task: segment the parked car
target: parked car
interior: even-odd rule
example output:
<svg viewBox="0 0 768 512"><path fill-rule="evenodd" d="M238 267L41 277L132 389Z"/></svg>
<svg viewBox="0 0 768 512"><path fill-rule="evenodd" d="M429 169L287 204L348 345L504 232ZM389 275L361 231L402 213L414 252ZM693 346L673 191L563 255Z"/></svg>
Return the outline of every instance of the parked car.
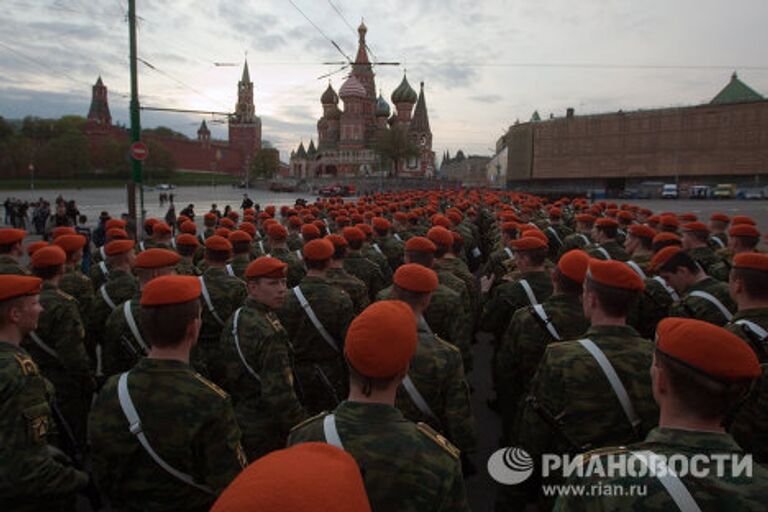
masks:
<svg viewBox="0 0 768 512"><path fill-rule="evenodd" d="M703 185L694 185L689 188L688 194L690 199L707 199L712 196L712 192L711 187Z"/></svg>
<svg viewBox="0 0 768 512"><path fill-rule="evenodd" d="M337 184L335 185L328 185L323 187L319 189L318 194L323 197L344 197L354 195L356 194L356 190L355 186L351 185L343 185Z"/></svg>
<svg viewBox="0 0 768 512"><path fill-rule="evenodd" d="M744 189L740 189L737 194L737 197L741 199L753 200L757 200L764 199L764 193L763 189L759 188L746 188Z"/></svg>
<svg viewBox="0 0 768 512"><path fill-rule="evenodd" d="M715 188L713 194L714 198L719 199L731 199L736 197L736 185L731 183L732 184L718 184Z"/></svg>
<svg viewBox="0 0 768 512"><path fill-rule="evenodd" d="M161 184L157 185L156 190L163 191L168 191L176 188L175 185L171 184Z"/></svg>
<svg viewBox="0 0 768 512"><path fill-rule="evenodd" d="M671 183L673 184L665 184L663 185L661 197L664 199L678 199L679 195L679 190L677 184Z"/></svg>

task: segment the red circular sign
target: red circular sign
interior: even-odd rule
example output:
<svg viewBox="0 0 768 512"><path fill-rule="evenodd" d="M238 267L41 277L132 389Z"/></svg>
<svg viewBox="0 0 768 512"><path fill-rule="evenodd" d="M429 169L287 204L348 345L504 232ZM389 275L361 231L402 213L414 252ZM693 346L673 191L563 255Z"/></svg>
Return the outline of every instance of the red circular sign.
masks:
<svg viewBox="0 0 768 512"><path fill-rule="evenodd" d="M149 155L149 151L147 145L142 142L138 141L133 143L132 143L129 149L129 153L133 159L141 161L145 160Z"/></svg>

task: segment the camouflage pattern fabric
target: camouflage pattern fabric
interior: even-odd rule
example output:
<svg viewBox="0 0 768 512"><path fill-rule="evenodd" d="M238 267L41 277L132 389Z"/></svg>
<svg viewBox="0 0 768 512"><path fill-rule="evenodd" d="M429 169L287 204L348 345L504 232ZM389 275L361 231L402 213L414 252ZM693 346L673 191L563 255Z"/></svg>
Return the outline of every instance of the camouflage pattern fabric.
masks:
<svg viewBox="0 0 768 512"><path fill-rule="evenodd" d="M94 289L91 280L76 268L75 270L67 270L59 282L59 289L76 299L81 318L85 319L88 315L92 307L92 304L95 298L94 293Z"/></svg>
<svg viewBox="0 0 768 512"><path fill-rule="evenodd" d="M446 270L460 278L465 285L468 292L468 296L470 301L468 314L473 326L476 318L479 304L479 289L477 281L465 262L458 258L442 258L435 261L433 268L436 272L440 272Z"/></svg>
<svg viewBox="0 0 768 512"><path fill-rule="evenodd" d="M573 233L568 235L563 239L563 243L559 251L559 257L571 250L578 249L584 250L592 244L592 240L590 234L577 233Z"/></svg>
<svg viewBox="0 0 768 512"><path fill-rule="evenodd" d="M102 371L105 376L109 376L129 370L142 357L146 355L141 345L136 339L130 328L123 309L125 303L121 303L115 310L111 312L106 322L105 332L102 342ZM130 299L130 309L140 335L145 344L150 347L148 340L142 331L140 319L140 290Z"/></svg>
<svg viewBox="0 0 768 512"><path fill-rule="evenodd" d="M368 290L364 282L356 277L348 273L342 268L328 268L325 273L326 280L331 284L345 291L350 297L353 303L354 314L356 315L363 311L370 303Z"/></svg>
<svg viewBox="0 0 768 512"><path fill-rule="evenodd" d="M629 256L619 242L615 240L608 240L604 242L586 249L590 257L605 260L606 258L604 253L597 248L605 249L612 260L616 260L624 262L630 259Z"/></svg>
<svg viewBox="0 0 768 512"><path fill-rule="evenodd" d="M245 278L245 271L251 261L249 254L235 254L229 263L231 265L234 275L241 280Z"/></svg>
<svg viewBox="0 0 768 512"><path fill-rule="evenodd" d="M379 268L384 279L385 286L389 286L392 282L393 274L393 270L384 254L377 252L370 243L365 243L362 247L361 251L363 256L376 264Z"/></svg>
<svg viewBox="0 0 768 512"><path fill-rule="evenodd" d="M725 327L726 329L740 337L749 343L759 358L761 363L768 363L768 339L762 341L758 334L751 331L746 325L738 324L738 320L745 320L755 324L768 332L768 308L755 308L737 311L732 320Z"/></svg>
<svg viewBox="0 0 768 512"><path fill-rule="evenodd" d="M535 271L520 274L518 280L506 282L493 289L489 297L483 307L483 311L480 319L480 330L493 333L495 341L498 343L516 311L531 304L530 300L520 284L519 279L526 279L539 303L545 300L552 294L552 285L550 275L544 271Z"/></svg>
<svg viewBox="0 0 768 512"><path fill-rule="evenodd" d="M292 288L299 284L306 274L306 270L303 261L299 260L295 254L289 250L284 248L275 248L270 251L271 256L276 258L282 261L288 265L287 274L287 285Z"/></svg>
<svg viewBox="0 0 768 512"><path fill-rule="evenodd" d="M197 266L193 262L189 260L182 259L176 266L175 269L176 274L181 275L193 276L198 277L201 273Z"/></svg>
<svg viewBox="0 0 768 512"><path fill-rule="evenodd" d="M707 274L718 279L723 276L718 277L712 276L712 271L715 266L723 260L717 255L713 249L708 246L700 247L693 248L687 251L690 257L698 263ZM725 280L727 282L727 275Z"/></svg>
<svg viewBox="0 0 768 512"><path fill-rule="evenodd" d="M15 259L8 255L0 255L0 274L29 275L29 271L21 266Z"/></svg>
<svg viewBox="0 0 768 512"><path fill-rule="evenodd" d="M399 266L403 264L404 260L404 243L399 241L390 235L383 237L374 237L374 243L378 244L387 261L392 272L396 271Z"/></svg>
<svg viewBox="0 0 768 512"><path fill-rule="evenodd" d="M699 290L709 293L722 303L731 313L735 312L737 308L733 300L730 296L728 285L709 277L708 277L689 288L679 302L670 307L669 316L678 317L692 318L709 322L719 326L725 326L729 321L720 310L720 309L709 301L703 298L695 296L691 296L691 292Z"/></svg>
<svg viewBox="0 0 768 512"><path fill-rule="evenodd" d="M378 266L370 260L364 257L360 251L349 251L344 260L343 267L347 272L361 280L365 283L369 293L369 301L373 303L376 299L376 294L386 287L383 274Z"/></svg>
<svg viewBox="0 0 768 512"><path fill-rule="evenodd" d="M86 348L93 363L95 356L95 346L103 344L106 331L106 323L113 310L107 303L98 289L90 311L84 318L86 325ZM105 292L116 307L135 295L138 291L138 281L134 276L122 270L116 270L111 272L108 280L105 284Z"/></svg>
<svg viewBox="0 0 768 512"><path fill-rule="evenodd" d="M93 263L89 270L89 276L93 290L96 291L102 285L107 282L109 275L105 274L103 269L101 265L97 263ZM108 274L112 270L105 262L104 266L107 267Z"/></svg>
<svg viewBox="0 0 768 512"><path fill-rule="evenodd" d="M302 237L300 233L296 232L290 232L286 240L286 243L290 251L295 251L303 249L304 242Z"/></svg>
<svg viewBox="0 0 768 512"><path fill-rule="evenodd" d="M654 279L649 278L644 280L644 289L638 298L630 307L627 319L627 323L632 326L639 332L642 337L650 339L654 338L657 324L664 318L668 316L670 308L674 302L673 298L663 285Z"/></svg>

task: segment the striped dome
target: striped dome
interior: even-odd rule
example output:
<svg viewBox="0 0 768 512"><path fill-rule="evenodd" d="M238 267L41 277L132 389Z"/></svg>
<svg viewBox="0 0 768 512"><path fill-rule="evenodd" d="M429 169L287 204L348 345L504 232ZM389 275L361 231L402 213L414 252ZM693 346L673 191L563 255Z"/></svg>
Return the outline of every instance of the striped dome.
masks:
<svg viewBox="0 0 768 512"><path fill-rule="evenodd" d="M353 97L357 97L364 98L368 96L364 87L356 77L350 76L344 83L340 89L339 94L341 98Z"/></svg>

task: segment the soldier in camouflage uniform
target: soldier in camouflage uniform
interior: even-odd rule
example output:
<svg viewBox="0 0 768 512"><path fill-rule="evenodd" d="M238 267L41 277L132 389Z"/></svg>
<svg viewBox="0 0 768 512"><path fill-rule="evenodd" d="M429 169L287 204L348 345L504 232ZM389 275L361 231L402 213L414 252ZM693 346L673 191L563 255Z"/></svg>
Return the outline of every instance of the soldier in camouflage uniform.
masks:
<svg viewBox="0 0 768 512"><path fill-rule="evenodd" d="M713 250L718 251L727 247L729 238L727 232L730 221L730 216L720 213L711 214L709 226L710 236L708 240L710 246Z"/></svg>
<svg viewBox="0 0 768 512"><path fill-rule="evenodd" d="M42 308L39 302L41 279L29 276L1 275L0 280L0 398L0 484L0 509L10 511L64 510L73 502L75 493L85 488L89 480L88 475L63 462L50 448L58 443L52 410L53 392L51 385L43 376L27 351L20 347L21 342L37 324Z"/></svg>
<svg viewBox="0 0 768 512"><path fill-rule="evenodd" d="M162 276L147 284L142 291L140 321L151 348L148 358L143 358L128 372L113 377L107 382L96 400L89 422L93 459L93 472L100 489L107 495L114 509L207 511L218 495L248 463L239 440L241 436L229 396L217 386L192 370L189 364L189 354L201 325L200 280L190 276ZM131 402L142 427L138 432L130 428L127 402ZM172 474L159 464L158 458L182 475ZM150 452L140 441L141 435L154 452Z"/></svg>
<svg viewBox="0 0 768 512"><path fill-rule="evenodd" d="M652 266L661 277L681 295L681 300L670 308L669 315L680 317L694 318L710 322L716 325L723 326L730 321L737 307L729 295L728 285L708 276L697 262L679 247L672 246L661 250L653 257Z"/></svg>
<svg viewBox="0 0 768 512"><path fill-rule="evenodd" d="M555 511L642 510L647 511L690 510L730 510L763 511L768 497L768 469L758 464L751 465L749 476L739 475L734 470L735 461L743 461L744 452L722 426L728 410L732 409L746 392L751 381L760 376L760 367L754 353L737 337L718 327L697 320L670 318L660 322L651 372L653 394L661 410L659 426L650 432L644 441L626 447L601 449L585 454L586 476L573 476L567 483L578 486L622 486L626 492L632 487L645 490L641 493L619 492L603 496L560 496L555 507ZM695 470L676 476L633 471L632 467L638 469L652 460L661 461L656 467L668 467L665 459L673 456L686 458ZM593 467L607 468L609 459L620 460L626 461L604 476L591 473ZM704 457L703 462L694 466L691 460ZM638 464L637 457L648 462ZM701 357L702 351L712 356ZM722 458L715 464L715 455Z"/></svg>
<svg viewBox="0 0 768 512"><path fill-rule="evenodd" d="M617 240L618 230L618 223L615 219L609 218L601 218L596 220L592 233L592 237L595 243L592 247L586 248L591 257L604 260L611 260L626 261L630 258L622 246Z"/></svg>
<svg viewBox="0 0 768 512"><path fill-rule="evenodd" d="M372 224L375 236L372 243L379 248L381 252L385 257L390 268L394 272L403 262L404 243L394 238L390 233L391 227L391 223L383 217L376 217L372 220Z"/></svg>
<svg viewBox="0 0 768 512"><path fill-rule="evenodd" d="M563 212L559 207L554 207L549 209L549 225L543 229L549 241L548 248L548 256L553 261L557 261L565 240L569 235L573 234L573 230L566 226L562 221Z"/></svg>
<svg viewBox="0 0 768 512"><path fill-rule="evenodd" d="M381 290L385 288L384 278L379 267L374 263L362 255L361 249L365 240L365 234L357 228L351 227L347 227L342 230L342 234L348 242L348 246L343 265L344 270L364 282L369 293L369 301L372 302L376 300L376 296Z"/></svg>
<svg viewBox="0 0 768 512"><path fill-rule="evenodd" d="M363 231L366 236L366 243L363 244L361 251L363 256L376 264L379 268L384 279L385 286L389 286L392 281L393 270L390 265L380 246L372 240L373 230L369 224L359 224L355 226L362 231Z"/></svg>
<svg viewBox="0 0 768 512"><path fill-rule="evenodd" d="M333 244L329 240L318 239L307 243L302 250L309 271L298 287L288 294L283 305L277 313L288 334L294 348L294 370L301 401L307 411L312 414L333 408L347 393L347 378L342 356L343 342L347 328L354 315L353 304L348 294L327 282L325 274L334 252ZM304 307L300 298L306 300Z"/></svg>
<svg viewBox="0 0 768 512"><path fill-rule="evenodd" d="M50 246L36 251L31 260L33 273L44 281L39 300L43 308L36 328L25 337L22 346L28 351L39 367L42 375L52 383L56 392L56 399L64 419L69 426L79 446L85 446L86 436L86 419L95 384L90 362L86 352L84 342L85 332L75 299L62 291L58 287L64 273L66 254L57 246Z"/></svg>
<svg viewBox="0 0 768 512"><path fill-rule="evenodd" d="M110 271L108 259L105 253L105 249L106 243L115 240L125 240L129 238L127 232L121 228L112 228L107 231L105 245L100 248L95 254L99 258L94 258L89 271L89 277L94 290L97 290L108 280Z"/></svg>
<svg viewBox="0 0 768 512"><path fill-rule="evenodd" d="M489 257L480 271L480 275L491 279L492 282L497 284L502 282L502 279L508 270L505 262L513 259L513 255L512 251L509 247L509 242L517 237L517 231L518 223L509 221L511 222L504 222L501 226L501 231L500 246L490 253Z"/></svg>
<svg viewBox="0 0 768 512"><path fill-rule="evenodd" d="M650 265L653 254L653 238L657 233L647 225L635 224L628 229L628 233L625 241L624 248L626 252L631 258L627 261L628 265L635 270L642 279L646 279L650 273Z"/></svg>
<svg viewBox="0 0 768 512"><path fill-rule="evenodd" d="M176 250L181 258L175 269L176 274L180 275L199 276L200 272L194 263L194 259L200 245L197 237L188 233L182 233L176 237Z"/></svg>
<svg viewBox="0 0 768 512"><path fill-rule="evenodd" d="M559 255L561 256L567 252L574 249L585 249L591 246L593 243L591 236L593 229L594 223L596 219L592 214L576 214L574 218L576 222L575 232L566 236L560 249Z"/></svg>
<svg viewBox="0 0 768 512"><path fill-rule="evenodd" d="M252 238L247 232L241 230L237 230L230 233L229 238L233 248L233 256L229 263L226 267L227 273L240 279L244 278L245 271L251 260L250 253Z"/></svg>
<svg viewBox="0 0 768 512"><path fill-rule="evenodd" d="M83 249L87 241L86 237L81 235L64 235L57 238L53 243L63 249L67 255L67 261L65 265L65 273L59 284L59 288L76 299L81 318L85 318L88 314L92 306L94 299L94 289L92 283L89 278L82 273L81 268Z"/></svg>
<svg viewBox="0 0 768 512"><path fill-rule="evenodd" d="M269 251L268 255L279 259L288 265L288 271L287 275L288 281L288 287L294 287L299 284L306 274L306 269L302 260L299 260L294 252L290 251L286 243L287 231L283 226L275 223L270 225L267 230L269 241Z"/></svg>
<svg viewBox="0 0 768 512"><path fill-rule="evenodd" d="M469 511L461 468L459 450L425 424L415 424L405 419L400 411L394 407L397 390L406 374L409 362L416 350L418 339L412 311L407 304L397 301L381 301L373 304L353 321L346 340L345 351L350 373L350 391L348 399L337 406L331 414L323 413L295 427L290 434L288 445L306 442L323 441L344 449L354 457L360 467L364 468L363 477L372 510L408 512L453 511Z"/></svg>
<svg viewBox="0 0 768 512"><path fill-rule="evenodd" d="M499 406L502 417L503 434L509 445L514 445L512 430L516 412L547 346L552 343L576 338L587 330L589 324L584 315L581 299L583 282L586 274L589 258L585 252L580 250L574 250L560 257L556 270L552 274L553 294L536 307L532 306L524 307L517 310L503 336L497 350L493 374L496 379L494 386L497 391Z"/></svg>
<svg viewBox="0 0 768 512"><path fill-rule="evenodd" d="M158 221L155 219L148 219L151 220L155 220L151 228L151 238L146 239L138 244L139 251L143 251L151 248L168 249L173 249L172 242L173 229L164 222Z"/></svg>
<svg viewBox="0 0 768 512"><path fill-rule="evenodd" d="M287 222L288 234L286 241L288 249L293 252L300 251L304 244L301 234L302 220L296 215L294 215L289 217Z"/></svg>
<svg viewBox="0 0 768 512"><path fill-rule="evenodd" d="M464 261L458 257L453 245L454 238L452 232L447 232L451 236L451 244L445 246L444 242L448 242L447 236L443 241L441 228L431 228L428 233L428 238L436 244L435 261L432 269L439 273L447 271L460 278L465 287L469 302L467 312L467 317L472 326L474 326L477 318L479 299L479 289L475 278Z"/></svg>
<svg viewBox="0 0 768 512"><path fill-rule="evenodd" d="M24 254L22 245L26 233L24 230L9 228L2 228L0 231L0 274L6 274L27 275L30 273L19 264L19 260Z"/></svg>
<svg viewBox="0 0 768 512"><path fill-rule="evenodd" d="M706 273L716 279L727 282L728 278L727 273L717 272L717 276L712 276L712 271L723 261L709 245L708 241L709 237L709 231L706 225L700 222L690 222L682 226L682 242L683 248L693 260L697 262Z"/></svg>
<svg viewBox="0 0 768 512"><path fill-rule="evenodd" d="M246 271L248 296L243 307L237 310L230 318L222 333L222 356L223 378L218 383L230 393L238 423L242 431L244 448L249 459L253 460L284 446L290 428L304 419L306 415L295 394L292 363L293 352L287 333L273 312L282 305L286 291L286 264L275 258L263 257L252 262Z"/></svg>
<svg viewBox="0 0 768 512"><path fill-rule="evenodd" d="M754 226L747 224L740 224L732 227L728 232L727 247L716 252L721 261L711 266L709 270L709 274L716 279L724 282L728 281L729 276L732 265L731 261L736 254L755 252L760 240L760 233Z"/></svg>
<svg viewBox="0 0 768 512"><path fill-rule="evenodd" d="M339 235L329 235L325 238L334 244L335 251L329 267L325 272L325 277L327 281L345 291L350 297L353 303L354 314L357 315L370 304L370 300L368 290L365 283L361 280L347 272L344 268L344 264L348 243L344 237Z"/></svg>
<svg viewBox="0 0 768 512"><path fill-rule="evenodd" d="M102 372L106 377L129 370L139 359L147 354L150 347L147 339L142 331L139 319L141 290L153 279L174 273L174 269L180 258L176 253L163 249L153 249L142 252L136 258L134 264L134 272L138 279L138 289L134 294L131 299L117 305L107 319L102 340Z"/></svg>

